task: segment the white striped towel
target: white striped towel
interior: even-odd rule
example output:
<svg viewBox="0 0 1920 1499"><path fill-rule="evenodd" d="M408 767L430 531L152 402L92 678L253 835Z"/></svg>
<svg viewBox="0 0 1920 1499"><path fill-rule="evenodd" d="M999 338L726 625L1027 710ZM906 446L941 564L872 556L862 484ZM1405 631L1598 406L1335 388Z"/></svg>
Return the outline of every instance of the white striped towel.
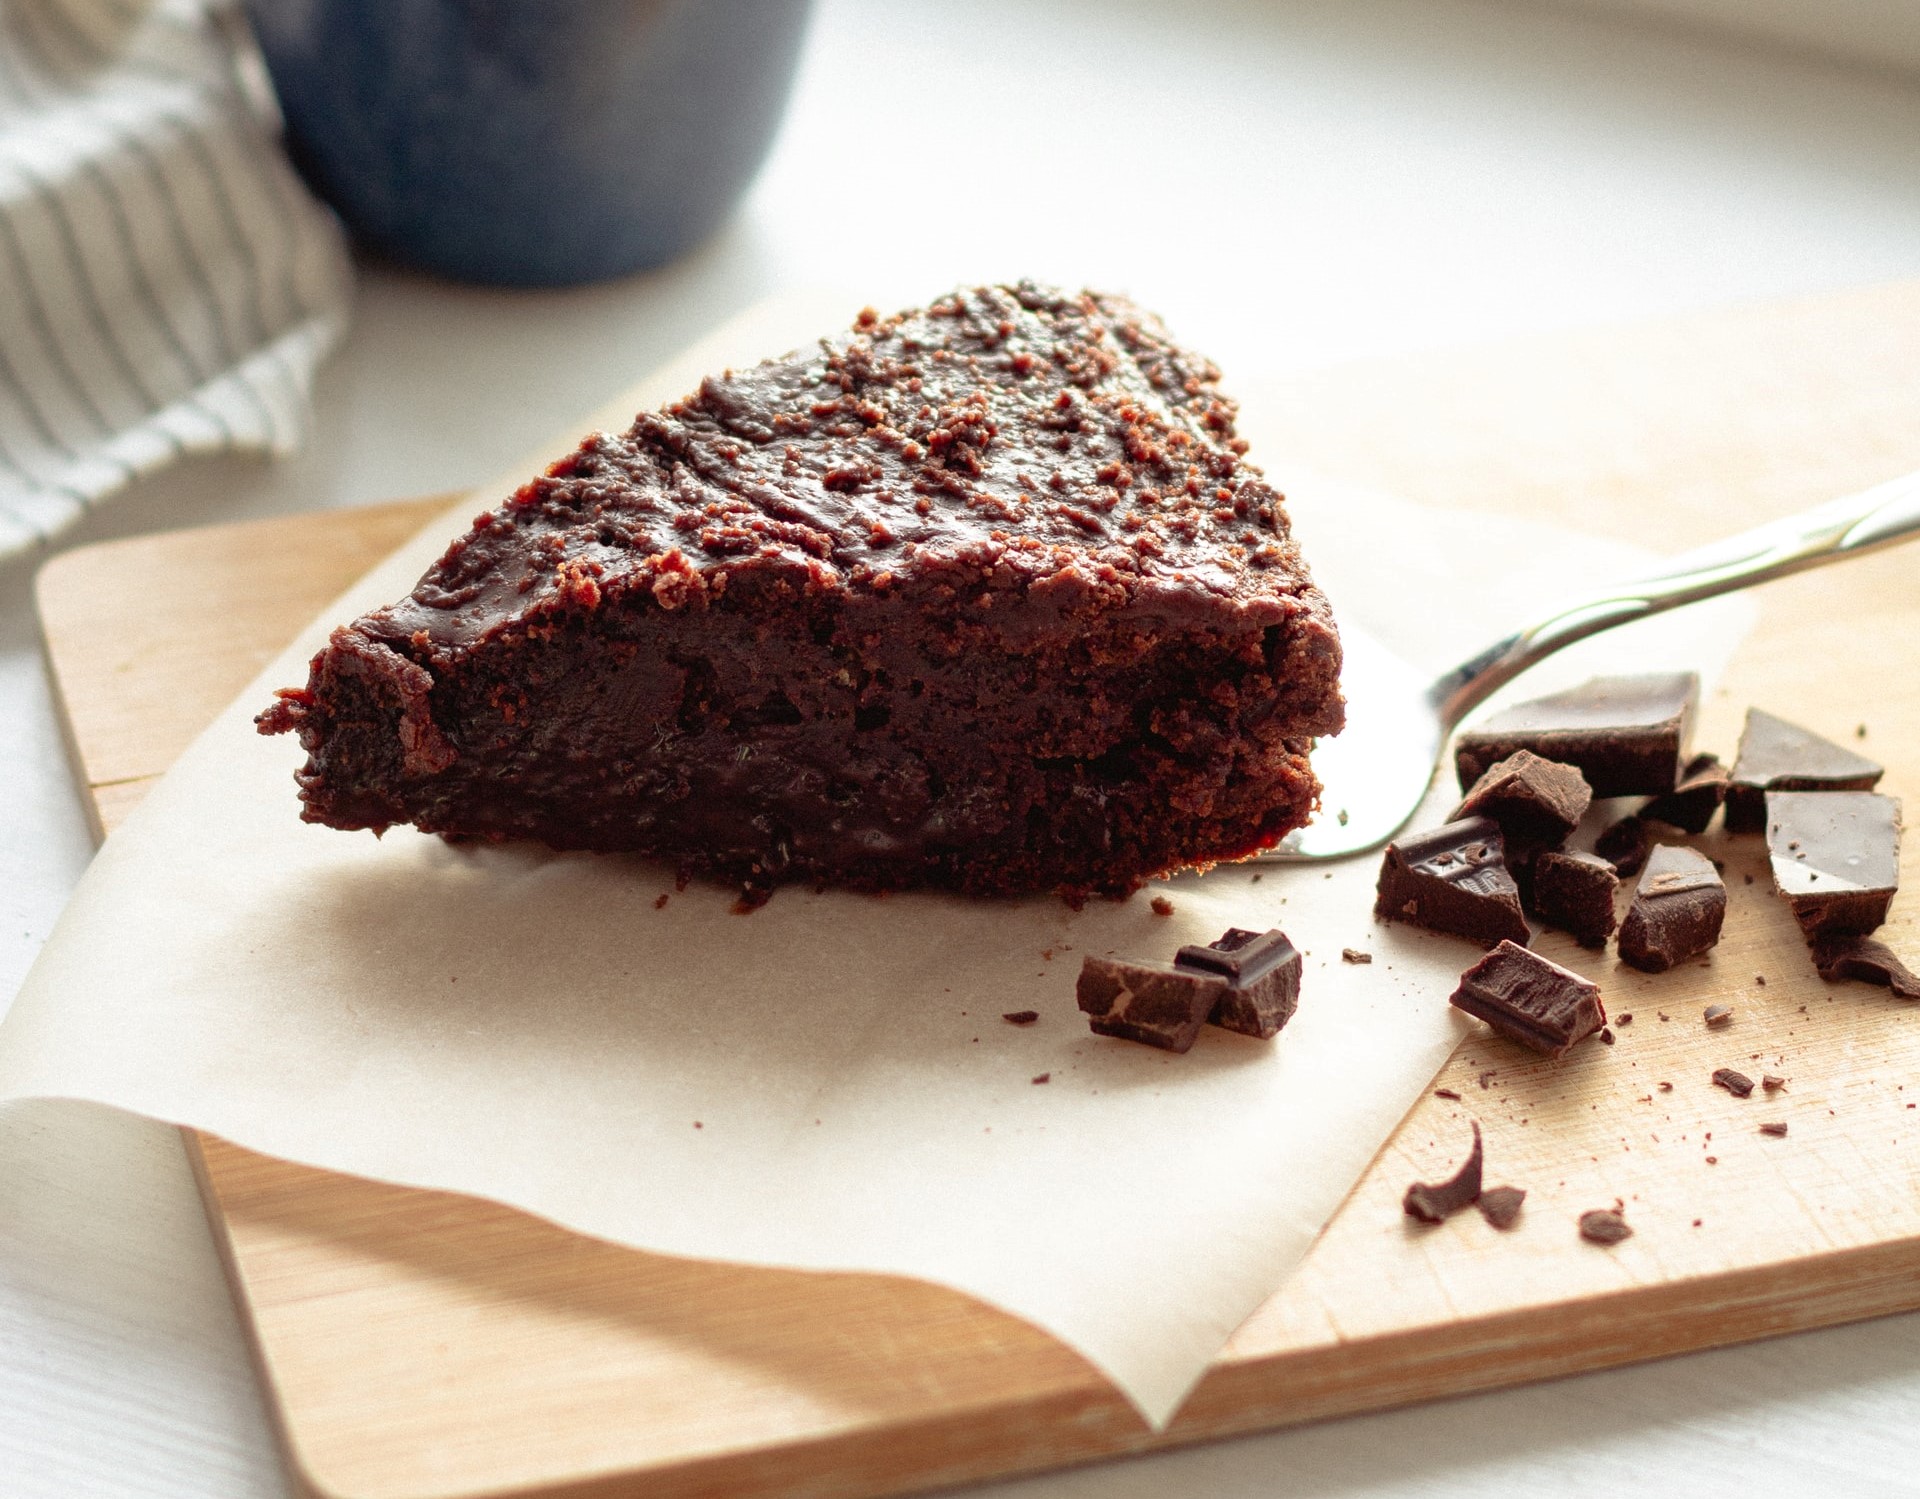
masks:
<svg viewBox="0 0 1920 1499"><path fill-rule="evenodd" d="M313 371L344 330L352 275L340 228L294 176L278 146L278 110L236 0L0 0L0 557L44 543L102 497L185 454L241 450L291 451L305 436Z"/></svg>

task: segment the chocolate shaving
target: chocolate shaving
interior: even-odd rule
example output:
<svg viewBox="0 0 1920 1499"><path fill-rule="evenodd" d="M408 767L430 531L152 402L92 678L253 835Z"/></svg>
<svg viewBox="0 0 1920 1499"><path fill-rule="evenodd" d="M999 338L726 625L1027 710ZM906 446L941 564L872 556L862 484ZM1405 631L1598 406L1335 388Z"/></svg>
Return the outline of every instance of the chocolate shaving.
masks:
<svg viewBox="0 0 1920 1499"><path fill-rule="evenodd" d="M1722 1028L1730 1023L1734 1013L1731 1007L1720 1004L1711 1004L1703 1012L1703 1020L1708 1028Z"/></svg>
<svg viewBox="0 0 1920 1499"><path fill-rule="evenodd" d="M1025 1026L1033 1024L1039 1019L1038 1012L1030 1010L1003 1013L1002 1019L1006 1022L1016 1026Z"/></svg>
<svg viewBox="0 0 1920 1499"><path fill-rule="evenodd" d="M1813 961L1820 976L1830 982L1852 979L1889 987L1895 996L1904 999L1920 999L1920 976L1911 971L1889 947L1873 938L1855 934L1840 934L1818 940L1813 946Z"/></svg>
<svg viewBox="0 0 1920 1499"><path fill-rule="evenodd" d="M1443 1087L1434 1090L1434 1096L1453 1101L1461 1101L1462 1095L1453 1089Z"/></svg>
<svg viewBox="0 0 1920 1499"><path fill-rule="evenodd" d="M1370 964L1374 961L1371 953L1346 946L1342 951L1342 960L1350 964Z"/></svg>
<svg viewBox="0 0 1920 1499"><path fill-rule="evenodd" d="M1776 1137L1785 1137L1788 1133L1788 1125L1785 1121L1765 1122L1758 1126L1759 1132L1765 1135Z"/></svg>
<svg viewBox="0 0 1920 1499"><path fill-rule="evenodd" d="M1746 1098L1753 1092L1754 1084L1752 1079L1733 1069L1724 1067L1714 1070L1711 1079L1713 1085L1723 1088L1735 1097Z"/></svg>
<svg viewBox="0 0 1920 1499"><path fill-rule="evenodd" d="M1465 1162L1452 1178L1440 1183L1416 1183L1408 1188L1403 1199L1403 1209L1406 1214L1426 1223L1439 1223L1452 1213L1475 1202L1481 1195L1483 1161L1483 1149L1480 1128L1476 1122L1472 1123L1473 1144Z"/></svg>

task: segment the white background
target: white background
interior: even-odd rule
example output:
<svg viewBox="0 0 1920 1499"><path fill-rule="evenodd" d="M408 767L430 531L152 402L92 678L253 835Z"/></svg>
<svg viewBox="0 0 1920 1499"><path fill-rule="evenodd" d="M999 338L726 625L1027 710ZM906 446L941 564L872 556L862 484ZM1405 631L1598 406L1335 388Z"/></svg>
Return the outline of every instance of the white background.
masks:
<svg viewBox="0 0 1920 1499"><path fill-rule="evenodd" d="M672 270L583 291L531 294L462 289L367 266L353 334L320 378L318 434L306 454L278 465L231 460L178 469L107 505L68 542L446 490L485 479L726 315L783 286L847 286L882 307L919 301L955 282L1026 275L1130 290L1234 376L1920 274L1920 80L1629 19L1482 0L1158 0L823 0L786 130L742 213L718 239ZM177 1144L158 1127L80 1111L0 1128L0 1495L278 1496L286 1492L242 1341ZM1556 1494L1881 1495L1920 1491L1920 1317L1904 1318L981 1490L1044 1499L1160 1495L1465 1496L1514 1478ZM0 567L0 995L12 995L90 852L36 649L28 563Z"/></svg>

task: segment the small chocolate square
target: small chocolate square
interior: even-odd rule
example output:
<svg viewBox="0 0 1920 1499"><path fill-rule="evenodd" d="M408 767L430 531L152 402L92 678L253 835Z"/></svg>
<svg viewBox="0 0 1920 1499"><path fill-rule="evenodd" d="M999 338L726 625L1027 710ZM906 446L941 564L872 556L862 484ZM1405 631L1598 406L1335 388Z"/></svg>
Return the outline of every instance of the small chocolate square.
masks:
<svg viewBox="0 0 1920 1499"><path fill-rule="evenodd" d="M1229 990L1224 978L1167 965L1118 961L1090 955L1084 959L1076 990L1078 1007L1089 1015L1092 1031L1181 1053L1190 1050L1213 1009Z"/></svg>
<svg viewBox="0 0 1920 1499"><path fill-rule="evenodd" d="M1711 949L1718 941L1728 902L1724 885L1711 861L1689 848L1657 844L1649 855L1618 937L1618 952L1623 961L1646 972L1662 972Z"/></svg>
<svg viewBox="0 0 1920 1499"><path fill-rule="evenodd" d="M1583 946L1601 950L1617 925L1615 905L1619 879L1614 866L1599 855L1548 850L1534 862L1529 911L1546 924L1570 932Z"/></svg>
<svg viewBox="0 0 1920 1499"><path fill-rule="evenodd" d="M1598 986L1580 975L1505 940L1485 958L1464 974L1449 1003L1518 1043L1558 1060L1580 1040L1601 1030L1607 1021Z"/></svg>
<svg viewBox="0 0 1920 1499"><path fill-rule="evenodd" d="M1489 819L1476 816L1394 841L1387 846L1378 883L1375 912L1381 919L1405 921L1434 930L1464 936L1488 948L1505 939L1524 944L1532 937L1521 907L1519 891L1505 863L1503 838L1497 825Z"/></svg>
<svg viewBox="0 0 1920 1499"><path fill-rule="evenodd" d="M1527 750L1521 750L1486 769L1448 820L1455 821L1474 816L1491 817L1501 828L1509 863L1528 858L1540 851L1559 847L1585 814L1593 794L1578 768L1543 758Z"/></svg>
<svg viewBox="0 0 1920 1499"><path fill-rule="evenodd" d="M1242 1034L1270 1040L1289 1021L1297 1007L1303 964L1302 957L1282 931L1275 929L1262 933L1232 927L1211 945L1185 945L1176 952L1175 968L1222 979L1226 986L1209 1013L1209 1023Z"/></svg>
<svg viewBox="0 0 1920 1499"><path fill-rule="evenodd" d="M1768 848L1775 887L1784 896L1809 941L1831 935L1871 933L1883 923L1899 883L1899 851L1902 826L1900 801L1872 792L1770 792L1766 794Z"/></svg>

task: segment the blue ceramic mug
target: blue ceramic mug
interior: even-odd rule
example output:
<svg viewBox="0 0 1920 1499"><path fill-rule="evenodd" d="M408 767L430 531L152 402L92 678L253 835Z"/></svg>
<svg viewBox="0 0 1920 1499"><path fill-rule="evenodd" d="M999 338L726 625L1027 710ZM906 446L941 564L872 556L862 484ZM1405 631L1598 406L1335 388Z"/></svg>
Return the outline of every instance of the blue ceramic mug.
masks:
<svg viewBox="0 0 1920 1499"><path fill-rule="evenodd" d="M246 0L286 119L290 149L305 176L365 242L404 262L463 280L519 285L561 285L597 280L664 263L712 233L729 213L765 156L784 110L810 0Z"/></svg>

